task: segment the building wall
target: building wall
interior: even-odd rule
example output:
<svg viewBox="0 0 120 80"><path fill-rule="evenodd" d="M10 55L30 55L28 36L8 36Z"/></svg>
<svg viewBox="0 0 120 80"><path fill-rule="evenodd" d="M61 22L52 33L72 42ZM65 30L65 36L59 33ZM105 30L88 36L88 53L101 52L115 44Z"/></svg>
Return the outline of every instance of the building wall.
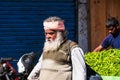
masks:
<svg viewBox="0 0 120 80"><path fill-rule="evenodd" d="M78 0L78 42L80 46L86 54L87 50L88 52L88 14L87 11L88 13L87 9L88 11L87 4L87 0Z"/></svg>

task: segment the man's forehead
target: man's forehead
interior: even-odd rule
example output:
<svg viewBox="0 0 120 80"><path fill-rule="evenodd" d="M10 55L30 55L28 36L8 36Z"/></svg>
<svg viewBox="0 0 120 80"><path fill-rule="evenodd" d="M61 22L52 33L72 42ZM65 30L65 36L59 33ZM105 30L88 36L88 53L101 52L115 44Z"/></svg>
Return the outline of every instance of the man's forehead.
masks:
<svg viewBox="0 0 120 80"><path fill-rule="evenodd" d="M112 26L110 26L108 29L115 28Z"/></svg>
<svg viewBox="0 0 120 80"><path fill-rule="evenodd" d="M49 33L50 32L56 32L56 31L51 29L47 29L47 30L44 31Z"/></svg>

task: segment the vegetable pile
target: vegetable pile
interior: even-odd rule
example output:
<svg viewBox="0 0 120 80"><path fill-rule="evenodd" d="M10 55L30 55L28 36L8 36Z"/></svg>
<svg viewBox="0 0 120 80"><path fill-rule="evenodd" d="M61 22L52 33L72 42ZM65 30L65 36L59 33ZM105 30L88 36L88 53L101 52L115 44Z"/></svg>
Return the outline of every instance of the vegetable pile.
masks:
<svg viewBox="0 0 120 80"><path fill-rule="evenodd" d="M105 76L120 76L120 50L116 49L111 49L107 50L104 50L100 52L89 52L85 54L85 60L87 65L88 65L95 71L99 74Z"/></svg>

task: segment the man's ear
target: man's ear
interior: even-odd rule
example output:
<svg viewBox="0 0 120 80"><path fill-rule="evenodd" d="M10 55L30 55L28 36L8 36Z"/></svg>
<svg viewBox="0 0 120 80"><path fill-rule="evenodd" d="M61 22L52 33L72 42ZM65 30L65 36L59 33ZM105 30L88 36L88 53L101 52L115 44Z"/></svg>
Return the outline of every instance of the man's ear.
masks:
<svg viewBox="0 0 120 80"><path fill-rule="evenodd" d="M120 26L115 27L118 29L120 28Z"/></svg>

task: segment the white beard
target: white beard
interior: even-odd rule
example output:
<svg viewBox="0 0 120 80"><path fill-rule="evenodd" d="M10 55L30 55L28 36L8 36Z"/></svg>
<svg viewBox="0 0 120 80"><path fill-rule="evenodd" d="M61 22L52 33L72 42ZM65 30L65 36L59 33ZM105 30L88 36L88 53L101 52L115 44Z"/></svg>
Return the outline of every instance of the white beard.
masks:
<svg viewBox="0 0 120 80"><path fill-rule="evenodd" d="M62 33L61 32L57 32L57 36L56 39L51 41L46 39L46 42L44 44L44 52L51 51L58 49L60 45L63 40Z"/></svg>

